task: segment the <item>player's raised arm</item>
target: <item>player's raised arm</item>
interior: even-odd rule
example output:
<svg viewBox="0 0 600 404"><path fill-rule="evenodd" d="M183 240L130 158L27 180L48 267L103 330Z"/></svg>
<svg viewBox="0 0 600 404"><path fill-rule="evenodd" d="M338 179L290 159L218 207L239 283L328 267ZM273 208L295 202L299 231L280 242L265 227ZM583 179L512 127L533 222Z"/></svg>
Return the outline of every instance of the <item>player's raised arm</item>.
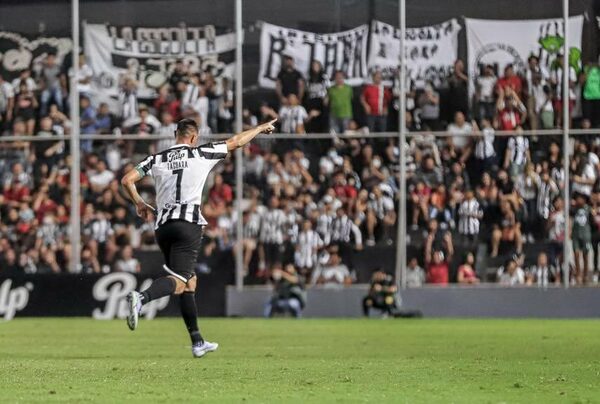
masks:
<svg viewBox="0 0 600 404"><path fill-rule="evenodd" d="M265 133L270 134L275 129L274 124L278 119L274 119L268 122L257 126L253 128L235 135L226 141L228 151L232 151L236 149L244 146L261 133Z"/></svg>

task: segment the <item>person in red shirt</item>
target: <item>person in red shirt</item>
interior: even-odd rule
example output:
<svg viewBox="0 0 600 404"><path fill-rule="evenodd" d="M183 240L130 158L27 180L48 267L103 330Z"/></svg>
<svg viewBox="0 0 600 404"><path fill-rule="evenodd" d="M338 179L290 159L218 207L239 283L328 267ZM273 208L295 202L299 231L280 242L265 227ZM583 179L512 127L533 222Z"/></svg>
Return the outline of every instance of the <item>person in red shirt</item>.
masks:
<svg viewBox="0 0 600 404"><path fill-rule="evenodd" d="M514 90L510 87L506 87L503 91L502 87L499 91L498 101L496 106L498 112L497 123L498 129L510 131L514 130L522 124L526 120L527 112L525 105L521 102L520 98Z"/></svg>
<svg viewBox="0 0 600 404"><path fill-rule="evenodd" d="M221 201L227 204L233 200L233 194L232 187L225 183L221 174L216 174L214 180L214 184L211 188L209 192L209 199L213 201Z"/></svg>
<svg viewBox="0 0 600 404"><path fill-rule="evenodd" d="M449 266L447 261L445 261L443 251L435 251L433 254L432 261L428 264L427 269L427 276L426 274L427 283L445 285L447 285L449 280Z"/></svg>
<svg viewBox="0 0 600 404"><path fill-rule="evenodd" d="M513 65L510 64L505 67L504 72L504 76L500 78L497 82L497 90L499 94L501 90L505 92L508 88L512 89L520 98L522 94L522 81L520 77L515 74Z"/></svg>
<svg viewBox="0 0 600 404"><path fill-rule="evenodd" d="M465 262L459 267L457 277L457 282L461 284L478 284L480 281L474 268L475 262L475 258L473 253L469 252L466 256Z"/></svg>
<svg viewBox="0 0 600 404"><path fill-rule="evenodd" d="M382 82L382 77L381 72L375 71L372 76L372 84L367 84L363 89L360 99L362 105L367 116L367 125L370 132L385 132L387 129L387 125L388 105L391 99L391 93L389 89L385 88Z"/></svg>
<svg viewBox="0 0 600 404"><path fill-rule="evenodd" d="M6 203L12 206L16 206L23 202L28 202L31 200L29 188L24 185L19 179L15 179L10 186L6 188L4 192L4 196Z"/></svg>

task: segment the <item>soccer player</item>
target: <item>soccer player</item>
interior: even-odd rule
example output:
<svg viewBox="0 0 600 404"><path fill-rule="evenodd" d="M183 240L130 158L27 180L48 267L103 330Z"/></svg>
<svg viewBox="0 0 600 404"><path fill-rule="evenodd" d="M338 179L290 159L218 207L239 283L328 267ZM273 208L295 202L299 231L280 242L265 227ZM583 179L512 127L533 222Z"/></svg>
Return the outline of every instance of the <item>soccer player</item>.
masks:
<svg viewBox="0 0 600 404"><path fill-rule="evenodd" d="M205 341L200 334L197 322L197 309L194 294L196 286L196 279L194 268L201 244L203 226L207 224L201 213L202 191L211 169L231 151L244 146L261 133L271 133L274 129L274 120L233 136L224 142L215 142L195 147L199 135L197 123L190 119L184 119L178 122L175 134L176 144L161 152L149 156L124 176L121 182L136 207L137 214L144 219L148 218L153 208L144 201L137 191L135 183L147 175L154 177L157 194L155 233L157 242L164 255L166 276L157 279L143 292L132 291L127 297L129 310L127 321L129 328L133 330L137 329L139 314L143 305L165 296L176 295L180 296L181 313L192 342L192 352L194 357L200 357L217 349L218 344Z"/></svg>

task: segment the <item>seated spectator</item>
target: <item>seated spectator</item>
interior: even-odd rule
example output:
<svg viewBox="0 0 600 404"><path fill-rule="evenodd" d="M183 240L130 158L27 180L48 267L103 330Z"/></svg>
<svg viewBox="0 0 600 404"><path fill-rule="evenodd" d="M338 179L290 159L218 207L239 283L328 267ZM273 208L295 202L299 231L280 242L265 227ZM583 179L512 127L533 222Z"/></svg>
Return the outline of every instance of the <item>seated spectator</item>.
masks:
<svg viewBox="0 0 600 404"><path fill-rule="evenodd" d="M364 298L362 304L364 316L369 317L371 309L378 309L385 317L394 315L398 308L396 296L398 289L394 281L392 276L386 273L382 270L378 270L373 273L368 294Z"/></svg>
<svg viewBox="0 0 600 404"><path fill-rule="evenodd" d="M108 169L105 161L99 160L96 165L96 169L94 174L90 176L89 180L92 191L98 194L102 193L109 185L115 177L114 173Z"/></svg>
<svg viewBox="0 0 600 404"><path fill-rule="evenodd" d="M337 288L350 285L352 282L352 278L349 270L347 266L343 264L337 248L331 247L324 259L325 262L321 263L313 273L311 280L311 284L323 285L323 286L331 288Z"/></svg>
<svg viewBox="0 0 600 404"><path fill-rule="evenodd" d="M343 71L336 71L334 75L334 85L328 89L326 102L329 104L330 130L336 133L345 133L350 127L350 123L353 117L352 101L353 97L353 91L351 87L345 83L345 76Z"/></svg>
<svg viewBox="0 0 600 404"><path fill-rule="evenodd" d="M512 258L507 261L505 265L500 267L497 271L497 279L500 284L504 286L517 286L525 284L525 274L523 270L519 265L516 259Z"/></svg>
<svg viewBox="0 0 600 404"><path fill-rule="evenodd" d="M412 257L409 261L407 266L406 283L406 287L420 287L424 285L426 281L426 274L423 268L419 266L418 261L416 257Z"/></svg>
<svg viewBox="0 0 600 404"><path fill-rule="evenodd" d="M129 245L127 245L122 248L120 258L115 262L114 267L115 271L124 272L135 273L139 273L141 269L140 263L137 259L133 257L133 248Z"/></svg>
<svg viewBox="0 0 600 404"><path fill-rule="evenodd" d="M273 295L266 305L264 312L264 316L268 318L272 317L276 313L286 314L288 312L296 318L299 318L306 303L306 294L301 280L292 264L286 265L284 270L278 263L273 269L271 276L274 282L274 291Z"/></svg>
<svg viewBox="0 0 600 404"><path fill-rule="evenodd" d="M449 124L447 128L448 133L453 136L446 137L446 141L448 145L451 145L458 155L462 154L468 144L470 136L469 136L473 131L473 127L471 123L467 122L464 113L460 111L455 113L453 123Z"/></svg>
<svg viewBox="0 0 600 404"><path fill-rule="evenodd" d="M101 268L98 260L96 256L92 252L92 251L88 246L84 246L81 253L81 267L80 272L83 274L93 274L101 272Z"/></svg>
<svg viewBox="0 0 600 404"><path fill-rule="evenodd" d="M416 169L415 176L415 181L422 181L427 187L432 188L436 187L442 183L442 173L439 167L436 166L433 156L426 156L423 161L420 167Z"/></svg>
<svg viewBox="0 0 600 404"><path fill-rule="evenodd" d="M96 115L96 134L111 134L113 129L116 125L116 117L110 112L109 107L107 103L101 103L98 108Z"/></svg>
<svg viewBox="0 0 600 404"><path fill-rule="evenodd" d="M536 285L539 287L545 287L552 283L556 284L560 284L560 274L556 267L548 263L548 255L544 252L539 252L537 259L536 264L529 267L526 276L526 281L528 285Z"/></svg>
<svg viewBox="0 0 600 404"><path fill-rule="evenodd" d="M443 285L447 285L449 281L449 263L445 258L444 253L440 250L438 250L433 252L431 261L427 264L427 283L434 284Z"/></svg>
<svg viewBox="0 0 600 404"><path fill-rule="evenodd" d="M459 266L457 276L457 282L460 284L478 284L480 281L477 275L476 271L474 267L475 263L475 256L471 251L466 254L465 262Z"/></svg>
<svg viewBox="0 0 600 404"><path fill-rule="evenodd" d="M381 186L375 186L369 197L370 199L367 212L367 228L368 238L366 244L371 246L375 244L375 232L378 225L379 225L383 240L389 245L393 244L392 235L392 231L396 221L396 215L394 201L389 191L384 193Z"/></svg>
<svg viewBox="0 0 600 404"><path fill-rule="evenodd" d="M214 182L212 186L209 191L209 198L222 201L229 204L233 201L233 190L231 186L225 183L221 174L217 173L214 176Z"/></svg>
<svg viewBox="0 0 600 404"><path fill-rule="evenodd" d="M412 190L410 195L412 206L412 230L418 230L420 221L424 223L428 221L429 217L429 202L431 194L431 188L427 187L423 181L418 181L415 186Z"/></svg>
<svg viewBox="0 0 600 404"><path fill-rule="evenodd" d="M516 135L509 138L506 150L503 167L508 171L512 180L515 180L524 173L526 164L531 161L529 142L528 138L522 135L522 129L519 125L516 129Z"/></svg>
<svg viewBox="0 0 600 404"><path fill-rule="evenodd" d="M517 219L515 212L510 202L505 200L500 203L500 211L501 217L500 224L495 224L492 233L491 243L492 249L490 256L495 257L498 255L501 242L506 242L513 243L517 253L521 253L523 243L521 229L521 224Z"/></svg>
<svg viewBox="0 0 600 404"><path fill-rule="evenodd" d="M34 132L36 122L35 119L35 111L38 107L38 103L34 93L30 90L25 82L21 82L17 90L15 98L13 115L15 119L20 119L26 124L26 135L32 136Z"/></svg>

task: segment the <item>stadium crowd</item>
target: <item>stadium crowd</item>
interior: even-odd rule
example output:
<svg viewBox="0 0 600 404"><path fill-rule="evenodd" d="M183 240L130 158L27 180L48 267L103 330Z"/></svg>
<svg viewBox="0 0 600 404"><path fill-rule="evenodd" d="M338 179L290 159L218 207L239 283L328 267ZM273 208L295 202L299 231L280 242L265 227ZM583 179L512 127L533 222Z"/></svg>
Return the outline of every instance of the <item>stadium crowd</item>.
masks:
<svg viewBox="0 0 600 404"><path fill-rule="evenodd" d="M500 257L501 264L492 278L505 285L560 283L560 265L563 237L572 237L576 259L572 283L586 283L596 271L600 226L600 137L578 137L573 142L570 182L573 196L565 202L560 195L565 183L560 137L523 135L522 130L561 127L561 57L554 70L547 73L532 55L524 72L508 66L501 73L486 65L475 79L475 95L469 98L469 82L462 61L456 61L452 74L439 82L408 83L406 121L410 142L399 146L396 138L370 138L369 133L397 130L398 117L398 81L386 84L380 72L373 72L370 82L359 89L348 86L341 71L328 78L319 62L313 62L309 72L298 72L291 57L285 57L277 82L276 99L243 109L244 128L278 117L279 132L299 135L290 140L261 139L244 150L243 257L248 277L266 282L272 273L291 264L307 283L335 286L353 283L356 251L395 243L400 153L405 153L408 167L408 222L411 245L422 246L409 262L409 284L478 283L484 272L475 269L484 257ZM139 99L135 77L124 76L116 104L97 103L91 84L95 76L81 55L77 80L82 134L137 134L139 142L82 140L81 190L82 246L82 273L141 270L133 250L154 248L153 225L137 219L117 180L147 154L170 147L174 140L155 140L154 135L173 135L176 120L186 117L196 118L203 134L232 132L233 101L230 79L215 77L211 71L192 71L178 60L154 99ZM0 78L0 126L3 135L35 135L40 141L0 143L0 171L3 189L0 198L0 270L33 273L60 272L69 267L70 158L67 142L52 137L70 133L68 79L72 72L49 53L41 64L22 71L11 83ZM237 218L234 207L234 160L229 157L211 178L203 212L208 221L207 240L223 251L233 251ZM569 109L572 128L600 127L600 68L592 65L581 72L570 71ZM525 246L543 242L549 248L528 262ZM302 134L331 132L331 140L306 141ZM141 194L152 203L152 187L149 178L140 186ZM572 211L573 225L566 236L563 209ZM429 131L444 131L451 136L435 137ZM409 136L414 131L424 131L426 135ZM511 131L511 135L497 135L498 131Z"/></svg>

